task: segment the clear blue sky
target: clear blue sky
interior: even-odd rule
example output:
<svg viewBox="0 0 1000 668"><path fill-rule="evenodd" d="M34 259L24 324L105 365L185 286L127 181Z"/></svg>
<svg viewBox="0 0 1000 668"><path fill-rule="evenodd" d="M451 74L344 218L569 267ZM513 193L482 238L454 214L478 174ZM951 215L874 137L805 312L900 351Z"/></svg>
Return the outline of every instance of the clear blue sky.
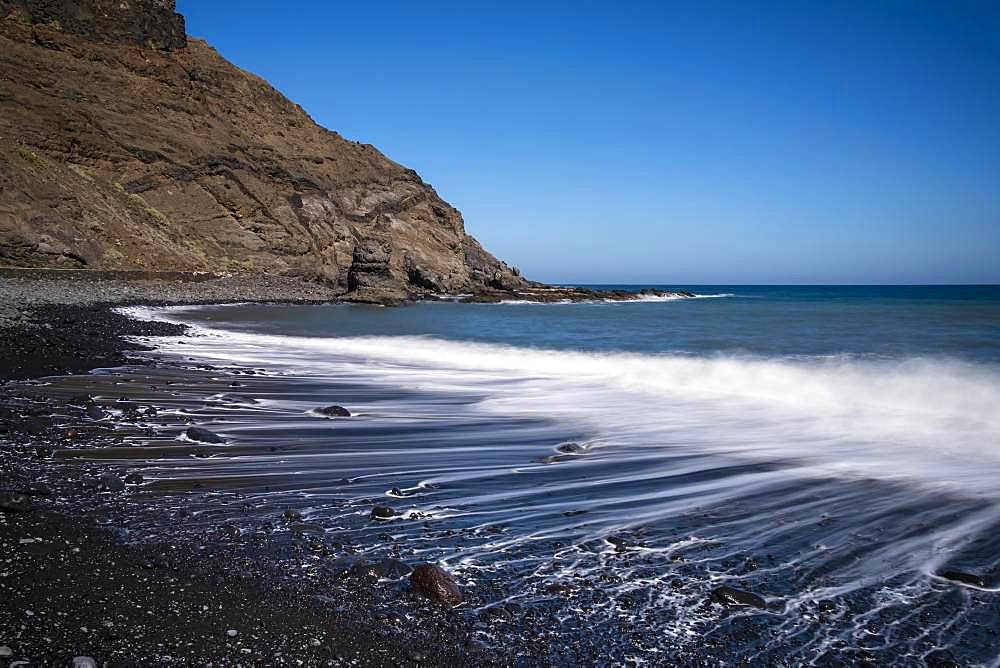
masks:
<svg viewBox="0 0 1000 668"><path fill-rule="evenodd" d="M261 75L308 111L316 121L352 139L374 144L392 159L414 169L462 212L468 229L490 250L536 279L555 282L798 283L1000 282L1000 3L991 0L782 2L375 2L178 0L190 34L206 39L235 64Z"/></svg>

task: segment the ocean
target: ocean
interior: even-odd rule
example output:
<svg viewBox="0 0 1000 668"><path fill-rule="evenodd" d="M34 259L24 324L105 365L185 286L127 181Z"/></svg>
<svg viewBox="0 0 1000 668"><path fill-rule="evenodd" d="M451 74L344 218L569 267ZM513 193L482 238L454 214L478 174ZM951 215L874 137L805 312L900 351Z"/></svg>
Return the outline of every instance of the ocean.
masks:
<svg viewBox="0 0 1000 668"><path fill-rule="evenodd" d="M361 305L236 305L131 309L136 315L192 325L190 336L153 339L156 358L208 374L195 381L169 370L170 391L149 396L173 407L160 413L208 425L228 441L209 456L172 455L162 448L179 442L176 428L129 438L135 444L159 450L142 468L164 498L190 492L194 479L218 494L238 494L239 510L212 497L199 500L189 526L235 522L250 531L294 506L317 532L358 554L442 563L475 595L465 609L482 624L480 640L509 647L527 631L544 629L553 662L572 662L582 642L610 662L681 662L707 657L756 663L998 664L1000 553L1000 286L643 286L690 290L694 299L640 298L630 302L465 304L452 299L389 308ZM756 605L721 605L725 586L754 594ZM352 417L325 419L314 410L333 403L347 407ZM392 520L374 523L367 514L376 503L395 510Z"/></svg>

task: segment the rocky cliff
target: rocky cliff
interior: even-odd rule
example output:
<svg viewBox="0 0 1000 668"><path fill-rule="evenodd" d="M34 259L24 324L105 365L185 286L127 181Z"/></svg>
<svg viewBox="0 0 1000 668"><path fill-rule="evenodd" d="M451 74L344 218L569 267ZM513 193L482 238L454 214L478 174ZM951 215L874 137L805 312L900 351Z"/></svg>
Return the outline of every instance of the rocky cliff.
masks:
<svg viewBox="0 0 1000 668"><path fill-rule="evenodd" d="M372 146L353 142L317 125L302 109L259 78L230 64L205 42L186 37L183 17L176 13L173 0L0 0L0 265L105 269L196 270L293 274L324 281L357 299L390 300L427 292L488 292L528 286L516 271L487 253L464 229L463 217L413 171L393 162Z"/></svg>

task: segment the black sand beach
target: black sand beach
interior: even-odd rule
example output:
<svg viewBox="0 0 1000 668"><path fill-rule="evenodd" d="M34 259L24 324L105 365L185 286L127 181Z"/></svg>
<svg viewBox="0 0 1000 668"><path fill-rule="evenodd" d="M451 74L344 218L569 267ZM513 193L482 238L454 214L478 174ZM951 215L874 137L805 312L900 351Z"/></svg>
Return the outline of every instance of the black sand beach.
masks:
<svg viewBox="0 0 1000 668"><path fill-rule="evenodd" d="M303 535L274 549L260 536L241 537L224 527L214 534L194 533L186 541L137 540L125 519L127 506L153 505L144 511L158 513L155 503L140 497L141 478L122 476L120 467L86 461L86 450L122 441L121 431L138 430L155 407L109 406L101 423L87 419L87 410L105 412L95 401L50 396L42 376L81 374L98 367L140 368L149 361L134 359L125 336L179 334L183 328L174 325L137 322L110 310L115 304L247 300L275 301L328 300L323 288L290 280L176 281L83 280L79 279L0 278L0 419L0 665L67 665L76 657L91 657L96 665L388 665L494 663L503 658L472 643L461 616L411 594L404 576L388 597L376 574L393 564L365 564ZM302 575L289 571L289 563L312 564L321 560L334 565ZM161 521L184 522L184 513L169 514L164 508Z"/></svg>

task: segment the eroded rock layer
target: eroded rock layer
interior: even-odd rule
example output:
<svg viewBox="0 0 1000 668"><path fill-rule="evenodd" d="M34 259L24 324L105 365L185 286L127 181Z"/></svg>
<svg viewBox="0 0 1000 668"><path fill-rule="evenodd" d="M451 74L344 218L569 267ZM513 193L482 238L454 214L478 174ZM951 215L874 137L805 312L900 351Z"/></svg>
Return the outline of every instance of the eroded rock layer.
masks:
<svg viewBox="0 0 1000 668"><path fill-rule="evenodd" d="M492 256L465 232L462 216L414 172L386 158L374 147L348 140L316 124L306 113L263 80L232 65L205 42L187 37L172 0L0 0L0 265L47 267L284 273L319 279L358 299L391 300L428 292L458 293L515 290L527 284L516 271Z"/></svg>

